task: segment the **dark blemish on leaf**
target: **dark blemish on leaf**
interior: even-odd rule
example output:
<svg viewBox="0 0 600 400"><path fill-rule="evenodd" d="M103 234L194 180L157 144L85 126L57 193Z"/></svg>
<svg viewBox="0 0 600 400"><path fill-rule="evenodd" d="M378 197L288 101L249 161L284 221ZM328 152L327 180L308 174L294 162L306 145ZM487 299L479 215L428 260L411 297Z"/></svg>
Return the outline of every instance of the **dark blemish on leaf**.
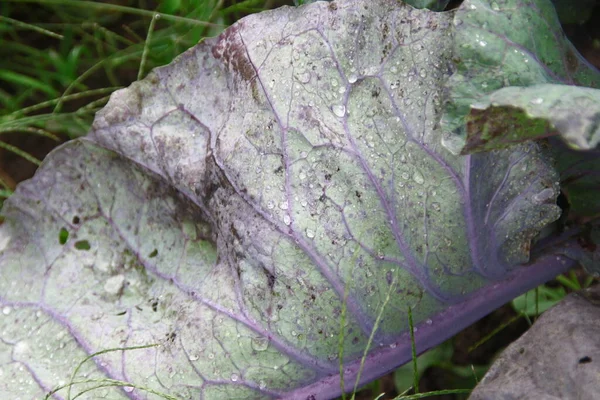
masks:
<svg viewBox="0 0 600 400"><path fill-rule="evenodd" d="M158 299L152 299L150 300L151 304L151 307L154 312L156 312L158 308Z"/></svg>
<svg viewBox="0 0 600 400"><path fill-rule="evenodd" d="M173 343L177 336L175 332L170 332L166 334L165 334L167 341Z"/></svg>
<svg viewBox="0 0 600 400"><path fill-rule="evenodd" d="M69 235L69 233L64 227L60 229L59 234L59 244L63 245L67 242Z"/></svg>
<svg viewBox="0 0 600 400"><path fill-rule="evenodd" d="M247 56L246 49L240 37L239 32L243 26L243 22L239 22L225 31L220 37L216 45L212 47L212 54L215 59L222 60L227 68L239 74L243 80L253 83L256 75L255 70L251 62Z"/></svg>
<svg viewBox="0 0 600 400"><path fill-rule="evenodd" d="M332 175L333 174L327 173L324 176L326 181L329 181L331 179Z"/></svg>
<svg viewBox="0 0 600 400"><path fill-rule="evenodd" d="M381 89L378 87L377 87L371 91L371 95L373 98L377 98L380 94Z"/></svg>
<svg viewBox="0 0 600 400"><path fill-rule="evenodd" d="M591 357L587 356L583 356L585 357L580 358L578 362L580 363L578 364L586 364L592 362L592 361Z"/></svg>
<svg viewBox="0 0 600 400"><path fill-rule="evenodd" d="M149 255L148 257L151 258L153 258L157 256L158 254L158 250L156 249L154 249Z"/></svg>
<svg viewBox="0 0 600 400"><path fill-rule="evenodd" d="M75 248L79 250L90 250L91 246L88 240L81 240L76 242L75 243Z"/></svg>
<svg viewBox="0 0 600 400"><path fill-rule="evenodd" d="M362 195L362 193L360 191L356 190L355 193L356 197L360 199Z"/></svg>
<svg viewBox="0 0 600 400"><path fill-rule="evenodd" d="M386 280L389 286L390 285L391 285L393 280L392 279L392 272L390 271L389 270L386 274Z"/></svg>
<svg viewBox="0 0 600 400"><path fill-rule="evenodd" d="M356 345L357 344L359 343L359 338L355 336L352 340L352 344Z"/></svg>
<svg viewBox="0 0 600 400"><path fill-rule="evenodd" d="M525 348L521 348L518 350L519 354L524 354L525 352Z"/></svg>
<svg viewBox="0 0 600 400"><path fill-rule="evenodd" d="M575 54L571 48L568 48L566 52L565 59L568 74L569 73L575 73L579 66L579 62L576 55Z"/></svg>
<svg viewBox="0 0 600 400"><path fill-rule="evenodd" d="M127 313L126 309L125 311L120 312L115 315L117 316L121 316L126 314Z"/></svg>
<svg viewBox="0 0 600 400"><path fill-rule="evenodd" d="M78 216L74 216L72 220L72 223L76 225L80 223L80 218Z"/></svg>
<svg viewBox="0 0 600 400"><path fill-rule="evenodd" d="M324 202L326 198L326 196L327 195L323 194L319 197L319 201L322 202Z"/></svg>
<svg viewBox="0 0 600 400"><path fill-rule="evenodd" d="M335 1L329 3L328 7L330 11L336 11L338 9L337 5Z"/></svg>
<svg viewBox="0 0 600 400"><path fill-rule="evenodd" d="M273 290L276 278L275 277L273 274L266 270L265 269L267 276L267 282L270 289Z"/></svg>
<svg viewBox="0 0 600 400"><path fill-rule="evenodd" d="M231 223L230 226L230 231L231 233L236 239L241 240L241 238L238 232L233 223Z"/></svg>
<svg viewBox="0 0 600 400"><path fill-rule="evenodd" d="M275 170L274 169L274 173L277 174L281 174L283 172L283 168L284 167L280 166Z"/></svg>

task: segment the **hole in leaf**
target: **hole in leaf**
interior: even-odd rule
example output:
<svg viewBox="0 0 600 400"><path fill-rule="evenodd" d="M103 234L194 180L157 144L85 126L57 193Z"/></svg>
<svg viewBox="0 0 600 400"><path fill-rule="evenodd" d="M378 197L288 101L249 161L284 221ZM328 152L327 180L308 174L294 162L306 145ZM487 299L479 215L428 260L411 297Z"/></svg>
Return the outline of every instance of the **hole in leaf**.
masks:
<svg viewBox="0 0 600 400"><path fill-rule="evenodd" d="M78 224L80 223L80 218L78 216L74 216L72 220L72 223L77 225Z"/></svg>
<svg viewBox="0 0 600 400"><path fill-rule="evenodd" d="M159 250L155 249L149 254L149 258L153 258L157 256L158 252L158 251Z"/></svg>
<svg viewBox="0 0 600 400"><path fill-rule="evenodd" d="M85 240L80 240L75 243L75 248L79 250L89 250L91 247L89 241Z"/></svg>
<svg viewBox="0 0 600 400"><path fill-rule="evenodd" d="M59 242L62 246L63 245L67 242L69 235L69 233L64 227L60 229L59 234Z"/></svg>

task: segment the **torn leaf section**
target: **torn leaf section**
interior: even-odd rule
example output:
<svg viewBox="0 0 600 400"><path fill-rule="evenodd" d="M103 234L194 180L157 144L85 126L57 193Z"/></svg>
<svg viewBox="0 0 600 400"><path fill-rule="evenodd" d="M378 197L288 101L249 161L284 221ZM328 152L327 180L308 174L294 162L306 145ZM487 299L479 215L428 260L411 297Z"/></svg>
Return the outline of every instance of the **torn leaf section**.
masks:
<svg viewBox="0 0 600 400"><path fill-rule="evenodd" d="M515 143L552 136L558 136L572 148L578 150L589 150L595 148L600 142L600 90L573 86L549 84L542 84L524 88L520 87L507 87L494 92L478 103L472 106L470 113L466 119L467 141L462 154L507 147Z"/></svg>
<svg viewBox="0 0 600 400"><path fill-rule="evenodd" d="M472 104L486 103L486 96L504 87L514 86L525 87L546 83L585 86L595 88L600 87L600 73L582 57L568 40L563 32L551 1L545 0L466 0L456 11L454 18L455 33L454 54L457 70L448 83L447 109L442 119L442 127L446 135L445 143L453 150L461 146L460 141L465 139L465 118L470 112Z"/></svg>

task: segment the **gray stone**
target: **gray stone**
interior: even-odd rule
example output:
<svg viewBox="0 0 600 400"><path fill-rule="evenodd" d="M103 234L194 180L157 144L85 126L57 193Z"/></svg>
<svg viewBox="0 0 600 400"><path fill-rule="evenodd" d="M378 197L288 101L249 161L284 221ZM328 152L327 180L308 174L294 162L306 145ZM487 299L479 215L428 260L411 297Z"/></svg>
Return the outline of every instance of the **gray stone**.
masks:
<svg viewBox="0 0 600 400"><path fill-rule="evenodd" d="M483 379L470 396L469 400L514 400L591 399L600 399L600 286L569 295L557 305L543 314L530 330L506 349L494 363Z"/></svg>

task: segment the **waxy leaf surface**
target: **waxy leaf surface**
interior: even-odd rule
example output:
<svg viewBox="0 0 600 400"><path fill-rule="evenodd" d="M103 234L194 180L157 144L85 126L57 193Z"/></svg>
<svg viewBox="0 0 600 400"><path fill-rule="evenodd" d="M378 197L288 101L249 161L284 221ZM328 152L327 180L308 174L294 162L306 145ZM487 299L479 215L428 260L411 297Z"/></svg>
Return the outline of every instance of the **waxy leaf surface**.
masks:
<svg viewBox="0 0 600 400"><path fill-rule="evenodd" d="M102 350L154 344L161 346L105 352L86 362L76 375L72 392L86 398L159 398L145 389L180 398L330 398L340 393L340 362L346 390L353 389L364 351L368 352L360 382L369 381L411 358L406 315L410 307L418 330L416 342L420 351L432 346L489 311L568 267L561 257L541 258L528 267L530 242L542 228L559 217L557 176L543 149L533 142L483 154L456 157L441 145L440 121L443 85L452 72L453 14L418 10L393 0L349 0L267 12L244 18L217 38L207 40L127 89L116 92L96 119L89 137L66 144L50 155L32 180L21 185L3 208L4 223L0 228L0 356L0 392L36 399L57 385L69 385L74 368L87 356ZM93 389L102 377L131 383ZM62 389L55 398L67 398L67 389Z"/></svg>

